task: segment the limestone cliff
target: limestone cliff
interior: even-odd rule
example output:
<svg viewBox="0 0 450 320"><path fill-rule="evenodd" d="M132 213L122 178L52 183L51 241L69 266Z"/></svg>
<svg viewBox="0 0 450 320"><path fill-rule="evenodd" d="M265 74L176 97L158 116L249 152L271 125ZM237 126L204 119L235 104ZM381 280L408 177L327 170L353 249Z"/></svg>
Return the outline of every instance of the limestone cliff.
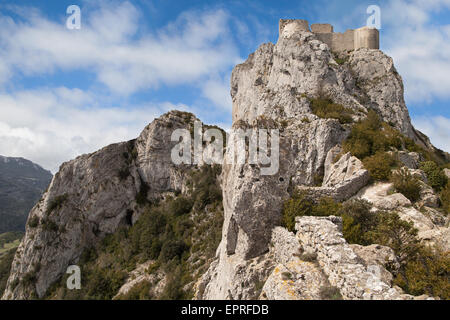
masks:
<svg viewBox="0 0 450 320"><path fill-rule="evenodd" d="M272 270L279 262L270 247L274 228L280 224L283 201L288 197L292 187L308 188L322 196L332 196L340 201L348 199L369 182L368 174L358 159L347 155L334 165L332 160L340 151L335 151L349 135L351 125L337 120L320 118L312 111L312 101L316 98L325 97L351 110L353 121L364 118L369 110L375 110L382 120L423 147L433 149L428 139L413 128L403 96L403 83L394 66L392 59L377 49L358 49L342 55L335 53L313 33L286 25L295 21L281 21L280 36L276 44L268 43L262 45L243 63L234 68L231 79L231 94L233 102L233 128L243 127L256 128L269 124L280 129L280 162L278 174L263 177L260 173L261 167L247 164L230 164L223 167L223 185L225 218L222 241L218 249L216 260L203 278L203 282L199 287L198 298L209 299L248 299L257 296L259 283L264 283ZM314 266L295 266L315 275L316 286L322 281ZM316 178L325 176L322 187L312 187L317 183ZM363 298L362 290L359 294L347 294L346 298ZM275 284L266 284L273 292ZM286 264L291 262L289 258L282 267L289 268ZM281 296L276 294L268 298L276 298ZM282 268L275 270L279 276ZM317 295L311 292L308 297ZM267 281L273 281L272 275Z"/></svg>
<svg viewBox="0 0 450 320"><path fill-rule="evenodd" d="M144 199L156 199L165 191L183 190L185 186L185 167L173 165L171 158L171 150L175 144L171 140L172 131L179 128L189 130L190 124L197 119L191 114L172 111L160 117L147 126L136 140L110 145L94 153L82 156L63 164L40 201L30 212L25 235L17 251L3 299L24 299L43 296L51 284L63 275L69 265L76 264L84 250L96 244L108 234L115 232L121 225L130 225L136 221L142 212L138 203Z"/></svg>
<svg viewBox="0 0 450 320"><path fill-rule="evenodd" d="M374 215L382 211L396 212L402 221L409 221L418 231L417 237L424 243L438 245L445 251L449 250L449 219L443 212L437 192L428 185L427 174L419 168L423 155L400 146L384 153L397 157L399 166L417 179L420 189L413 202L397 191L389 182L373 183L365 162L343 148L356 123L374 113L392 130L407 138L416 149L432 153L437 151L425 136L413 128L403 96L403 83L391 59L380 50L363 48L347 52L334 53L317 35L292 20L281 22L280 36L276 44L263 44L242 63L234 68L231 79L233 129L279 129L279 168L274 175L262 175L265 165L233 161L234 154L227 148L220 178L223 195L223 216L222 237L214 258L202 256L205 240L189 243L197 250L195 255L170 262L177 275L187 281L177 287L195 289L195 299L323 299L336 296L347 299L426 299L406 294L392 283L393 273L399 264L399 258L392 248L374 243L368 246L349 243L343 236L343 218L335 216L298 216L291 231L281 226L283 205L296 191L306 191L315 199L323 197L341 203L350 199L363 199ZM174 129L183 128L192 132L193 115L172 111L148 125L136 140L112 145L90 155L84 155L62 165L42 199L31 211L25 236L15 257L3 299L25 299L35 296L44 297L50 286L64 274L68 265L77 263L84 251L124 226L136 225L146 217L145 227L153 230L161 217L158 206L149 216L144 216L139 202L157 202L165 192L178 190L182 195L196 190L190 182L189 170L196 166L176 165L170 160L174 143L169 140ZM127 270L128 279L110 295L117 298L134 292L135 286L154 297L176 286L167 286L169 276L160 270L153 272L162 254L133 263L134 271ZM207 220L200 212L208 214L215 210L208 207L208 188L217 181L205 176L208 181L195 197L202 204L196 212L185 198L174 206L162 203L171 211L191 212L196 219L182 218L164 229L178 228L184 237L187 229L193 235L192 221ZM168 257L183 256L183 245L171 240ZM318 102L331 105L333 116L327 116L316 107ZM210 225L201 225L203 239L208 239ZM209 269L197 268L199 260L208 260ZM232 142L240 138L232 131L226 141ZM128 250L132 245L122 238L126 242L120 249ZM192 279L185 273L198 269ZM158 250L165 244L155 243ZM110 259L111 253L102 257ZM186 261L190 267L181 266ZM242 149L249 154L249 147Z"/></svg>

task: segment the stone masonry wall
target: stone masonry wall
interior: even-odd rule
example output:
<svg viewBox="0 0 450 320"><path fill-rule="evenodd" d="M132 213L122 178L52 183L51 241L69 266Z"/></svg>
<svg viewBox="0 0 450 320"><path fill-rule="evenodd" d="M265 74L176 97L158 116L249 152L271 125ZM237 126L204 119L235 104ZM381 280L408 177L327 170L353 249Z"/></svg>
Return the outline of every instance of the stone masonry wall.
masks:
<svg viewBox="0 0 450 320"><path fill-rule="evenodd" d="M291 34L299 32L311 32L315 34L317 38L328 45L332 51L340 52L349 51L362 48L375 49L379 49L379 31L374 28L365 27L354 30L348 30L343 33L334 33L332 24L312 24L310 30L308 21L304 20L295 20L291 19L287 20L281 19L279 25L280 36L288 36Z"/></svg>
<svg viewBox="0 0 450 320"><path fill-rule="evenodd" d="M296 222L297 237L306 252L317 253L317 260L322 269L327 276L330 283L339 289L344 299L389 299L413 299L413 296L407 295L392 287L387 283L383 282L381 278L381 272L377 273L367 269L360 257L355 253L343 237L342 232L342 218L333 216L327 217L314 217L306 216L304 217L297 217Z"/></svg>

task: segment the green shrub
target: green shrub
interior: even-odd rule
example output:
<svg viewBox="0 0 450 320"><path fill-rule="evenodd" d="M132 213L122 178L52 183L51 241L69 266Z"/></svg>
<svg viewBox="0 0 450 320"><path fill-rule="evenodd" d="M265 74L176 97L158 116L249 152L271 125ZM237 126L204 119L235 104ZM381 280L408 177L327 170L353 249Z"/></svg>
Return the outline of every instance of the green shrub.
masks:
<svg viewBox="0 0 450 320"><path fill-rule="evenodd" d="M417 229L415 229L413 223L402 220L396 213L382 212L377 213L377 226L371 231L369 231L368 236L371 240L372 243L374 243L390 247L394 250L400 263L403 264L417 254L419 246L419 241L417 238Z"/></svg>
<svg viewBox="0 0 450 320"><path fill-rule="evenodd" d="M442 169L433 161L426 161L421 163L420 168L420 169L424 171L427 176L428 182L428 183L434 190L439 191L443 188L444 188L447 183L447 178Z"/></svg>
<svg viewBox="0 0 450 320"><path fill-rule="evenodd" d="M406 168L403 168L391 175L391 181L393 184L395 189L402 194L411 201L413 202L417 201L420 197L421 186L418 179L413 176Z"/></svg>
<svg viewBox="0 0 450 320"><path fill-rule="evenodd" d="M371 179L377 181L384 181L389 180L391 174L391 170L396 163L396 160L389 154L385 152L377 152L375 155L367 157L363 161L364 166L369 172Z"/></svg>
<svg viewBox="0 0 450 320"><path fill-rule="evenodd" d="M181 216L181 215L189 213L191 211L193 204L191 200L186 198L182 196L175 199L170 202L169 208L173 213L176 216Z"/></svg>
<svg viewBox="0 0 450 320"><path fill-rule="evenodd" d="M58 225L53 221L48 218L41 220L42 227L44 231L53 232L57 232L59 229Z"/></svg>
<svg viewBox="0 0 450 320"><path fill-rule="evenodd" d="M175 272L171 274L168 275L167 283L161 295L161 299L166 300L182 300L187 299L187 294L189 294L185 292L183 288L182 276L182 272L181 268L176 268Z"/></svg>
<svg viewBox="0 0 450 320"><path fill-rule="evenodd" d="M50 201L47 210L47 214L49 214L55 210L61 208L65 201L67 201L68 197L68 194L65 194L57 196Z"/></svg>
<svg viewBox="0 0 450 320"><path fill-rule="evenodd" d="M356 200L350 200L344 203L339 213L343 219L343 234L348 243L366 245L370 244L370 241L367 237L368 232L374 229L377 224L377 215L370 211L371 209L371 204L365 200L354 199Z"/></svg>
<svg viewBox="0 0 450 320"><path fill-rule="evenodd" d="M441 191L440 196L442 207L447 215L450 213L450 182L448 182L445 188Z"/></svg>
<svg viewBox="0 0 450 320"><path fill-rule="evenodd" d="M9 276L11 267L14 257L17 248L10 250L4 254L0 256L0 296L2 296Z"/></svg>
<svg viewBox="0 0 450 320"><path fill-rule="evenodd" d="M28 223L28 226L31 228L36 228L39 224L39 218L36 216L32 216L34 217L31 217Z"/></svg>
<svg viewBox="0 0 450 320"><path fill-rule="evenodd" d="M329 197L321 197L315 205L313 205L310 215L315 216L324 216L339 215L342 205L334 200L333 198Z"/></svg>
<svg viewBox="0 0 450 320"><path fill-rule="evenodd" d="M122 285L123 285L126 278L126 273L123 271L118 271L109 269L101 268L96 268L88 274L88 279L86 279L85 284L87 287L87 294L88 298L92 299L103 300L111 300L115 296Z"/></svg>
<svg viewBox="0 0 450 320"><path fill-rule="evenodd" d="M197 210L202 210L209 204L222 200L222 191L220 187L216 182L216 178L220 173L221 168L218 166L203 166L198 172L194 172L192 176L192 181L193 187L192 198L194 202L194 205Z"/></svg>
<svg viewBox="0 0 450 320"><path fill-rule="evenodd" d="M291 198L285 201L283 207L283 225L290 231L294 231L295 227L295 217L300 216L305 216L310 215L312 211L313 203L308 197L306 192L300 192L296 190Z"/></svg>
<svg viewBox="0 0 450 320"><path fill-rule="evenodd" d="M281 275L283 280L292 280L293 277L291 273L289 272L282 272L282 274Z"/></svg>
<svg viewBox="0 0 450 320"><path fill-rule="evenodd" d="M68 278L64 276L48 290L47 298L66 299L111 299L123 284L127 273L135 269L137 265L151 260L153 261L147 272L154 274L164 272L168 277L162 293L157 293L147 290L149 284L143 283L133 288L128 295L120 297L120 299L189 299L193 298L192 284L205 272L213 258L221 237L223 221L223 209L220 188L216 177L220 174L220 167L202 168L198 170L194 169L189 172L191 179L191 186L184 195L178 193L175 197L151 202L146 201L148 187L143 183L140 191L141 203L146 206L141 209L142 213L135 224L122 226L113 234L106 236L97 247L85 250L80 259L79 264L82 269L82 290L67 290L64 280Z"/></svg>
<svg viewBox="0 0 450 320"><path fill-rule="evenodd" d="M317 261L317 255L316 253L306 252L308 253L303 253L299 255L298 256L300 260L308 262L313 262Z"/></svg>
<svg viewBox="0 0 450 320"><path fill-rule="evenodd" d="M398 149L402 147L402 137L400 133L388 125L382 122L377 114L374 110L369 110L367 117L363 120L353 126L350 135L343 145L344 152L348 152L360 159L362 159L374 155L379 152L383 152L388 151L393 148L397 148Z"/></svg>
<svg viewBox="0 0 450 320"><path fill-rule="evenodd" d="M418 249L417 254L407 261L394 280L394 283L410 294L417 295L421 295L426 294L430 296L437 296L445 300L450 300L450 283L449 279L450 275L450 252L444 252L436 248L433 249L423 246Z"/></svg>
<svg viewBox="0 0 450 320"><path fill-rule="evenodd" d="M146 183L146 182L141 179L140 189L136 196L136 201L139 206L143 206L148 203L147 197L149 189L149 187Z"/></svg>
<svg viewBox="0 0 450 320"><path fill-rule="evenodd" d="M326 98L318 98L316 99L311 99L310 101L312 113L316 115L321 118L326 118L324 119L333 118L339 120L340 123L352 123L352 114L354 114L353 110L345 107L339 104L333 103L332 99Z"/></svg>
<svg viewBox="0 0 450 320"><path fill-rule="evenodd" d="M149 281L143 281L133 286L126 294L118 296L116 300L149 300L153 298L154 297L150 294L151 284Z"/></svg>
<svg viewBox="0 0 450 320"><path fill-rule="evenodd" d="M168 241L167 241L162 245L161 252L160 256L163 262L166 262L173 259L173 258L177 258L181 259L182 256L184 252L188 250L189 248L184 241L178 240L170 240Z"/></svg>

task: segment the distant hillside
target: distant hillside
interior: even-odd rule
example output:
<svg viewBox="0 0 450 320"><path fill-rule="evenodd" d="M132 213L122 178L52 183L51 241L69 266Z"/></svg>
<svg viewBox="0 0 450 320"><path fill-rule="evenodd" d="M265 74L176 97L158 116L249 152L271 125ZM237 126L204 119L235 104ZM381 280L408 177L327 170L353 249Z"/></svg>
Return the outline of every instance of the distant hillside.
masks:
<svg viewBox="0 0 450 320"><path fill-rule="evenodd" d="M52 174L38 165L28 160L21 158L12 158L0 156L0 233L11 231L24 231L27 218L30 210L39 199L49 184L52 178Z"/></svg>

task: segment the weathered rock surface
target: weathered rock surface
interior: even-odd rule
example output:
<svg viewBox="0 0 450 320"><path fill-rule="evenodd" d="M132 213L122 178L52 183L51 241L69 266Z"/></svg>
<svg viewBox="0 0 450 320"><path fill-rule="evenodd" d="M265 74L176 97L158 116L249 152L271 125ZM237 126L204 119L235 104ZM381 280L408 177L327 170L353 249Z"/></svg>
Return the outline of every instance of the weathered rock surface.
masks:
<svg viewBox="0 0 450 320"><path fill-rule="evenodd" d="M148 261L144 263L137 266L134 270L130 272L125 284L123 284L116 296L112 299L117 299L126 294L137 285L147 282L151 284L151 294L156 296L160 295L163 290L166 284L166 280L165 273L161 272L149 274L147 270L155 261Z"/></svg>
<svg viewBox="0 0 450 320"><path fill-rule="evenodd" d="M308 252L313 252L317 254L317 260L319 265L327 276L330 283L339 289L344 299L412 299L412 296L406 295L391 286L387 283L385 274L379 270L385 269L378 264L370 264L366 266L359 256L353 251L351 246L347 244L342 235L342 219L338 217L329 216L331 217L297 217L296 223L297 236L304 250Z"/></svg>
<svg viewBox="0 0 450 320"><path fill-rule="evenodd" d="M392 274L386 270L386 267L389 267L394 270L398 269L400 266L398 262L397 258L393 250L388 247L375 244L368 246L363 246L356 244L350 244L351 249L363 260L364 264L367 269L372 271L378 273L380 280L389 285L391 285L393 278Z"/></svg>
<svg viewBox="0 0 450 320"><path fill-rule="evenodd" d="M325 164L325 173L323 182L321 187L317 187L299 186L298 188L310 194L313 198L318 199L321 197L331 197L338 201L343 201L348 199L355 194L370 181L370 176L368 171L364 167L361 161L349 153L344 155L335 163L330 163L328 159L334 157L334 148L329 151Z"/></svg>
<svg viewBox="0 0 450 320"><path fill-rule="evenodd" d="M423 160L419 154L415 152L398 151L395 156L397 156L399 161L403 163L407 168L412 169L418 169L421 161L423 161Z"/></svg>
<svg viewBox="0 0 450 320"><path fill-rule="evenodd" d="M403 206L411 206L412 204L410 200L406 198L402 193L396 193L390 194L390 191L394 189L392 183L379 182L372 185L366 187L361 190L355 197L369 201L374 207L380 210L393 210Z"/></svg>
<svg viewBox="0 0 450 320"><path fill-rule="evenodd" d="M40 201L30 212L26 234L17 250L3 299L26 299L35 295L39 297L44 296L49 286L63 274L68 266L77 262L84 250L96 244L106 235L115 232L120 225L131 224L141 214L135 199L143 184L148 186L148 197L153 198L163 191L183 189L184 182L183 167L175 167L170 158L171 150L175 143L170 141L173 130L177 128L189 129L189 123L197 119L193 115L179 112L169 112L149 124L136 141L126 142L111 145L91 154L81 156L69 162L63 164ZM36 280L28 283L23 278L32 278Z"/></svg>
<svg viewBox="0 0 450 320"><path fill-rule="evenodd" d="M318 196L331 196L339 200L345 200L357 192L368 183L369 177L359 160L346 154L334 167L332 163L338 147L350 133L350 125L344 125L333 119L321 119L311 112L311 98L326 97L354 111L353 120L364 118L369 109L375 109L381 118L421 145L431 146L426 137L412 127L403 96L402 80L394 67L392 59L379 50L360 49L349 53L348 62L339 66L327 45L316 38L313 33L283 26L285 31L276 44L263 44L242 63L234 68L231 79L231 93L233 104L233 128L251 129L256 128L276 128L280 129L279 169L276 174L267 176L261 175L262 165L230 164L223 167L223 186L225 215L221 244L218 249L216 259L201 282L204 289L197 297L205 299L250 298L247 286L236 286L235 280L252 278L249 271L243 271L239 268L255 257L263 257L269 249L273 228L280 223L283 199L287 198L292 187L304 188ZM397 206L406 205L407 199L401 195L396 195ZM323 187L314 187L323 175L325 179ZM261 273L256 270L254 278L261 279Z"/></svg>
<svg viewBox="0 0 450 320"><path fill-rule="evenodd" d="M401 218L413 222L423 240L448 248L448 221L434 207L435 194L424 187L421 197L423 212L400 193L391 194L392 184L380 183L366 187L370 176L361 161L346 153L335 163L336 156L342 152L341 145L351 132L351 124L342 124L336 119L323 119L312 113L311 99L325 97L352 110L354 121L364 118L370 108L376 110L383 120L424 147L433 148L427 138L412 127L403 96L403 85L390 57L378 50L360 49L350 52L345 63L337 63L334 53L312 33L285 26L277 44L264 44L233 70L231 82L231 94L233 102L233 129L251 130L269 129L268 148L278 146L279 157L272 158L275 170L269 174L270 166L236 161L233 146L238 145L240 135L234 131L229 136L222 173L224 216L222 240L216 252L216 258L195 286L195 299L321 299L322 287L337 287L344 299L414 299L391 285L392 276L385 267L397 264L391 249L375 245L368 247L349 245L342 236L342 219L335 217L301 217L296 220L297 236L280 226L283 201L297 188L306 190L316 197L330 196L341 202L351 197L367 199L375 208L398 212ZM195 117L187 113L171 112L150 123L135 141L115 144L89 155L84 155L63 165L40 202L31 211L26 234L17 252L3 299L25 299L34 296L43 297L50 285L64 273L68 265L76 263L85 249L96 244L108 234L115 232L121 225L134 223L142 213L136 199L144 193L148 199L158 198L166 191L185 191L187 166L175 166L171 159L171 151L175 143L169 140L174 129L189 129ZM145 274L145 264L132 272L120 293L125 294L137 283L154 280ZM399 160L417 174L426 179L418 166L417 153L399 152ZM238 151L244 151L247 159L250 152L248 145ZM279 135L279 144L271 141ZM272 149L270 157L278 152Z"/></svg>
<svg viewBox="0 0 450 320"><path fill-rule="evenodd" d="M375 209L391 211L397 212L401 219L412 222L418 231L418 237L427 243L432 245L436 244L440 246L445 250L449 250L450 235L448 226L446 226L448 218L433 208L437 206L438 197L427 184L422 183L421 197L414 206L409 199L399 193L390 193L394 189L392 183L386 183L380 182L363 188L355 197L356 198L367 200L373 205ZM422 208L420 211L416 208Z"/></svg>
<svg viewBox="0 0 450 320"><path fill-rule="evenodd" d="M265 283L261 293L260 299L277 300L321 300L321 288L328 284L326 277L320 269L315 263L302 261L298 258L297 258L285 264L280 264L276 266L274 270Z"/></svg>
<svg viewBox="0 0 450 320"><path fill-rule="evenodd" d="M445 168L444 171L444 173L447 177L448 178L450 179L450 169Z"/></svg>

